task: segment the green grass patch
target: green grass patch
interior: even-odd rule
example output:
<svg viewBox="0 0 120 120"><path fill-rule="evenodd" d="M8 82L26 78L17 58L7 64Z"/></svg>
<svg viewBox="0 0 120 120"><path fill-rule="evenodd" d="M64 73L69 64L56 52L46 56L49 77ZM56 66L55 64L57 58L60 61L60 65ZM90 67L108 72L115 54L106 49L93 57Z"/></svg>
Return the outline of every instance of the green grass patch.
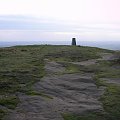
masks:
<svg viewBox="0 0 120 120"><path fill-rule="evenodd" d="M110 68L108 71L104 71L98 74L98 77L101 78L120 78L120 70L116 69L114 69Z"/></svg>
<svg viewBox="0 0 120 120"><path fill-rule="evenodd" d="M95 65L91 65L87 66L79 65L72 63L65 62L61 62L61 64L64 64L64 66L66 69L65 73L82 73L80 74L84 73L82 74L87 73L95 73L99 71L100 71L99 67Z"/></svg>
<svg viewBox="0 0 120 120"><path fill-rule="evenodd" d="M46 46L46 52L47 50L45 57L51 59L51 60L62 61L72 62L79 61L77 62L82 61L92 59L100 58L101 56L100 57L99 53L106 52L113 52L113 51L102 49L101 49L94 47L89 47L85 46L87 47L79 46Z"/></svg>
<svg viewBox="0 0 120 120"><path fill-rule="evenodd" d="M41 96L48 99L52 99L54 98L42 92L33 91L29 91L28 90L27 95L36 96Z"/></svg>
<svg viewBox="0 0 120 120"><path fill-rule="evenodd" d="M5 97L0 99L0 105L4 106L10 109L15 109L15 108L19 102L19 98L15 96L7 96Z"/></svg>
<svg viewBox="0 0 120 120"><path fill-rule="evenodd" d="M64 63L65 65L65 69L66 67L65 73L74 73L83 72L81 70L81 66L76 65L71 63L66 63L68 62Z"/></svg>
<svg viewBox="0 0 120 120"><path fill-rule="evenodd" d="M93 78L97 87L99 88L101 86L106 86L107 85L105 81L101 80L98 76L94 76Z"/></svg>
<svg viewBox="0 0 120 120"><path fill-rule="evenodd" d="M114 85L108 85L106 91L103 96L102 96L100 100L102 101L103 105L103 106L105 110L109 115L111 119L112 120L116 120L120 119L120 86Z"/></svg>
<svg viewBox="0 0 120 120"><path fill-rule="evenodd" d="M3 118L7 113L7 111L2 109L0 109L0 120L3 120Z"/></svg>
<svg viewBox="0 0 120 120"><path fill-rule="evenodd" d="M97 49L99 48L88 47L84 47L80 46L82 47L72 46L48 46L49 52L44 56L47 58L52 59L50 60L62 61L66 61L71 62L87 60L92 59L98 58L101 56L97 53L101 52L106 51L108 50Z"/></svg>
<svg viewBox="0 0 120 120"><path fill-rule="evenodd" d="M110 120L109 117L108 115L107 117L107 114L100 112L91 112L86 114L80 115L75 115L67 114L63 114L63 116L64 120Z"/></svg>

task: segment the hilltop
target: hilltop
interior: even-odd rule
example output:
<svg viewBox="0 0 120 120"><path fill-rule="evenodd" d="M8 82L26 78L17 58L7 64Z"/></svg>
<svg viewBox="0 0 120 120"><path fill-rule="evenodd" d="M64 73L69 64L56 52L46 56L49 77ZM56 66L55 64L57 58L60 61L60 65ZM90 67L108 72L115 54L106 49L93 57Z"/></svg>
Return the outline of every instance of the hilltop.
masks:
<svg viewBox="0 0 120 120"><path fill-rule="evenodd" d="M27 120L25 119L34 120L97 120L113 120L120 119L120 94L119 96L120 88L120 52L104 49L94 47L74 46L69 46L37 45L31 45L27 46L17 46L5 48L0 48L0 120Z"/></svg>

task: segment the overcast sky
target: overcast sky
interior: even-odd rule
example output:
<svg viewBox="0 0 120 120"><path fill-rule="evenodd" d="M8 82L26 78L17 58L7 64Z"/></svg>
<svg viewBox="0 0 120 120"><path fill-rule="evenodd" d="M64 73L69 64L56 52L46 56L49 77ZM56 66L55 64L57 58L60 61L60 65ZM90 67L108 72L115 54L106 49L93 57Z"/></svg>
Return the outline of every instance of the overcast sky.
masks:
<svg viewBox="0 0 120 120"><path fill-rule="evenodd" d="M0 0L0 41L5 41L5 40L9 41L22 40L67 40L72 38L70 37L77 37L78 39L87 40L109 40L120 41L120 0Z"/></svg>

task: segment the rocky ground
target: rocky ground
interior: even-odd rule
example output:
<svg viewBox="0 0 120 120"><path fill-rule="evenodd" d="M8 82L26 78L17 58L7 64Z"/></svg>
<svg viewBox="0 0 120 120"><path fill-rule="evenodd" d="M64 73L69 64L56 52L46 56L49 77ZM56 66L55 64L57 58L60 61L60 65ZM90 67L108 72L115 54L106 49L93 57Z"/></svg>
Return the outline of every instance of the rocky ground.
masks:
<svg viewBox="0 0 120 120"><path fill-rule="evenodd" d="M19 94L20 101L21 101L15 110L11 111L11 113L7 116L6 116L5 120L63 120L62 114L66 113L70 113L81 114L85 112L94 111L101 111L103 110L102 103L98 100L100 97L104 92L104 87L97 87L94 80L93 79L93 73L84 73L86 74L78 73L70 73L72 74L65 73L66 67L61 64L54 61L45 60L45 67L46 75L42 78L40 82L35 83L33 86L33 90L45 94L45 96L35 95L31 95ZM71 64L73 64L87 66L92 64L96 64L97 58L96 60L92 60L80 62L75 62ZM102 59L98 59L101 60L108 60L113 59L113 55L109 54L104 54ZM120 83L118 79L105 79L105 81L115 83Z"/></svg>

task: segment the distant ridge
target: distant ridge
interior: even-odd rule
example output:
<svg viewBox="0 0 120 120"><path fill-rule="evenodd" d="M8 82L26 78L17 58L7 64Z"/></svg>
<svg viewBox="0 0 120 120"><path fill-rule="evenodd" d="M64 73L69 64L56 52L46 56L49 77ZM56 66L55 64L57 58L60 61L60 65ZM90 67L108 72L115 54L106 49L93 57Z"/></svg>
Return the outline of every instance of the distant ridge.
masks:
<svg viewBox="0 0 120 120"><path fill-rule="evenodd" d="M0 47L9 47L19 45L35 45L33 44L39 45L44 44L59 45L71 45L71 41L69 40L67 41L56 41L58 42L54 41L0 41ZM78 39L77 44L78 45L87 46L98 47L107 49L116 50L120 50L120 41L115 41L117 42L111 41L113 42L107 41L108 42L96 41L98 42L94 41L90 42L92 41L79 41Z"/></svg>

